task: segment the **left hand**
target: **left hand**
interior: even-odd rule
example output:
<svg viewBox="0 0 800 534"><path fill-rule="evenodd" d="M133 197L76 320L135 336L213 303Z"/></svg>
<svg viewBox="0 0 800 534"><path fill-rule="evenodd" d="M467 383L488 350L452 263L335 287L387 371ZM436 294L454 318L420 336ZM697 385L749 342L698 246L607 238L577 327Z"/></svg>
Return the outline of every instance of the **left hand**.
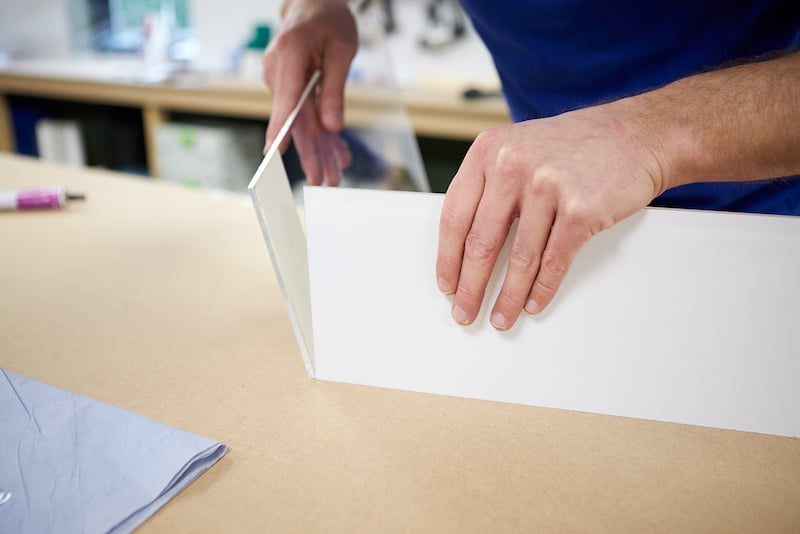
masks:
<svg viewBox="0 0 800 534"><path fill-rule="evenodd" d="M623 101L569 112L555 117L528 121L483 132L474 141L447 192L441 215L436 274L440 290L447 294L453 293L452 316L459 324L470 325L478 314L489 278L514 218L519 218L517 233L511 248L507 273L489 320L496 329L506 330L512 327L523 309L530 313L539 313L551 302L578 251L589 238L643 208L662 191L664 169L655 144L645 134L648 130Z"/></svg>

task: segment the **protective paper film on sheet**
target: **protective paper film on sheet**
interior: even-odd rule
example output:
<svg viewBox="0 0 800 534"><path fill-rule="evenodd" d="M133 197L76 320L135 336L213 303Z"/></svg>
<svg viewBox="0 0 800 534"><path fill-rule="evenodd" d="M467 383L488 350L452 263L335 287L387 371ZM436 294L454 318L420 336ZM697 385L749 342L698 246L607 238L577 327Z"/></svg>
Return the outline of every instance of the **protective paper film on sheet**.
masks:
<svg viewBox="0 0 800 534"><path fill-rule="evenodd" d="M800 266L800 218L684 210L646 209L592 238L580 251L557 296L541 315L522 315L512 330L501 332L492 328L487 317L500 290L513 238L506 242L490 280L479 318L466 328L451 318L451 298L437 291L435 276L438 228L443 195L307 187L305 209L317 379L670 422L791 436L800 436L800 361L796 330L800 285L795 282Z"/></svg>

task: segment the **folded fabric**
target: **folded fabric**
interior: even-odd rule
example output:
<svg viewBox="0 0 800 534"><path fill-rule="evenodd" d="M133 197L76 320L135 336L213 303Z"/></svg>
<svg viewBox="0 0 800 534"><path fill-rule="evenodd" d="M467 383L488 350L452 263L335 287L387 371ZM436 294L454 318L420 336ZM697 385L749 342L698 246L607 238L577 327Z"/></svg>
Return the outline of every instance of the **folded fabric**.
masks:
<svg viewBox="0 0 800 534"><path fill-rule="evenodd" d="M18 533L131 532L224 455L226 448L224 444L170 427L139 415L70 393L0 369L0 532Z"/></svg>

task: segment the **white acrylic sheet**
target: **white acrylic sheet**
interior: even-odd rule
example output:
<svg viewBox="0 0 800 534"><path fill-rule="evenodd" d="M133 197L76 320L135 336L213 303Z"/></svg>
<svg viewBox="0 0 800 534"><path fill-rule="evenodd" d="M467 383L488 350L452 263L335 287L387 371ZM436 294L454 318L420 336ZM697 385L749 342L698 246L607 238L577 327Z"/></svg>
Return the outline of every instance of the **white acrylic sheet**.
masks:
<svg viewBox="0 0 800 534"><path fill-rule="evenodd" d="M285 169L277 147L318 78L316 73L257 171L249 187L309 376L326 380L791 436L800 436L800 352L797 329L800 294L800 218L675 210L647 209L592 239L580 253L558 295L546 312L536 317L523 316L511 332L498 332L489 326L486 311L498 291L508 252L504 252L493 276L481 316L470 328L456 325L450 316L450 298L440 294L435 285L434 268L442 195L321 188L305 188L307 238L296 212Z"/></svg>
<svg viewBox="0 0 800 534"><path fill-rule="evenodd" d="M492 279L480 317L470 328L457 325L450 317L451 298L437 291L434 272L442 195L434 194L305 188L305 208L316 377L325 380L790 436L800 436L800 353L798 329L800 294L800 218L677 210L647 209L593 238L579 254L556 299L541 316L522 316L512 331L499 333L488 324L487 312L500 286L508 251L504 251Z"/></svg>

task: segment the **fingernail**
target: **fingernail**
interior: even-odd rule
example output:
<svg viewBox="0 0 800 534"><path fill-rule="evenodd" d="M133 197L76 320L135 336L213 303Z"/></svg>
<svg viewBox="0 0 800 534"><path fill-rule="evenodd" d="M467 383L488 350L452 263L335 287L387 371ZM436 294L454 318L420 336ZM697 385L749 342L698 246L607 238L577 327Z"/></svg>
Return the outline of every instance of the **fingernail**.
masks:
<svg viewBox="0 0 800 534"><path fill-rule="evenodd" d="M532 299L529 299L526 303L524 307L524 308L527 313L534 314L536 313L538 309L538 305L536 301Z"/></svg>
<svg viewBox="0 0 800 534"><path fill-rule="evenodd" d="M506 320L503 314L496 310L491 316L490 321L493 326L498 329L504 329L506 326Z"/></svg>
<svg viewBox="0 0 800 534"><path fill-rule="evenodd" d="M438 282L438 287L441 292L447 295L448 295L452 293L452 289L449 283L445 280L443 278L439 278L437 284Z"/></svg>
<svg viewBox="0 0 800 534"><path fill-rule="evenodd" d="M454 320L458 323L462 325L467 325L468 321L466 312L459 306L454 306L452 310L452 316Z"/></svg>
<svg viewBox="0 0 800 534"><path fill-rule="evenodd" d="M327 126L332 126L337 127L342 121L342 113L337 111L331 110L325 111L324 118Z"/></svg>
<svg viewBox="0 0 800 534"><path fill-rule="evenodd" d="M270 139L266 139L268 140L266 141L262 151L263 155L267 155L266 154L272 141Z"/></svg>

